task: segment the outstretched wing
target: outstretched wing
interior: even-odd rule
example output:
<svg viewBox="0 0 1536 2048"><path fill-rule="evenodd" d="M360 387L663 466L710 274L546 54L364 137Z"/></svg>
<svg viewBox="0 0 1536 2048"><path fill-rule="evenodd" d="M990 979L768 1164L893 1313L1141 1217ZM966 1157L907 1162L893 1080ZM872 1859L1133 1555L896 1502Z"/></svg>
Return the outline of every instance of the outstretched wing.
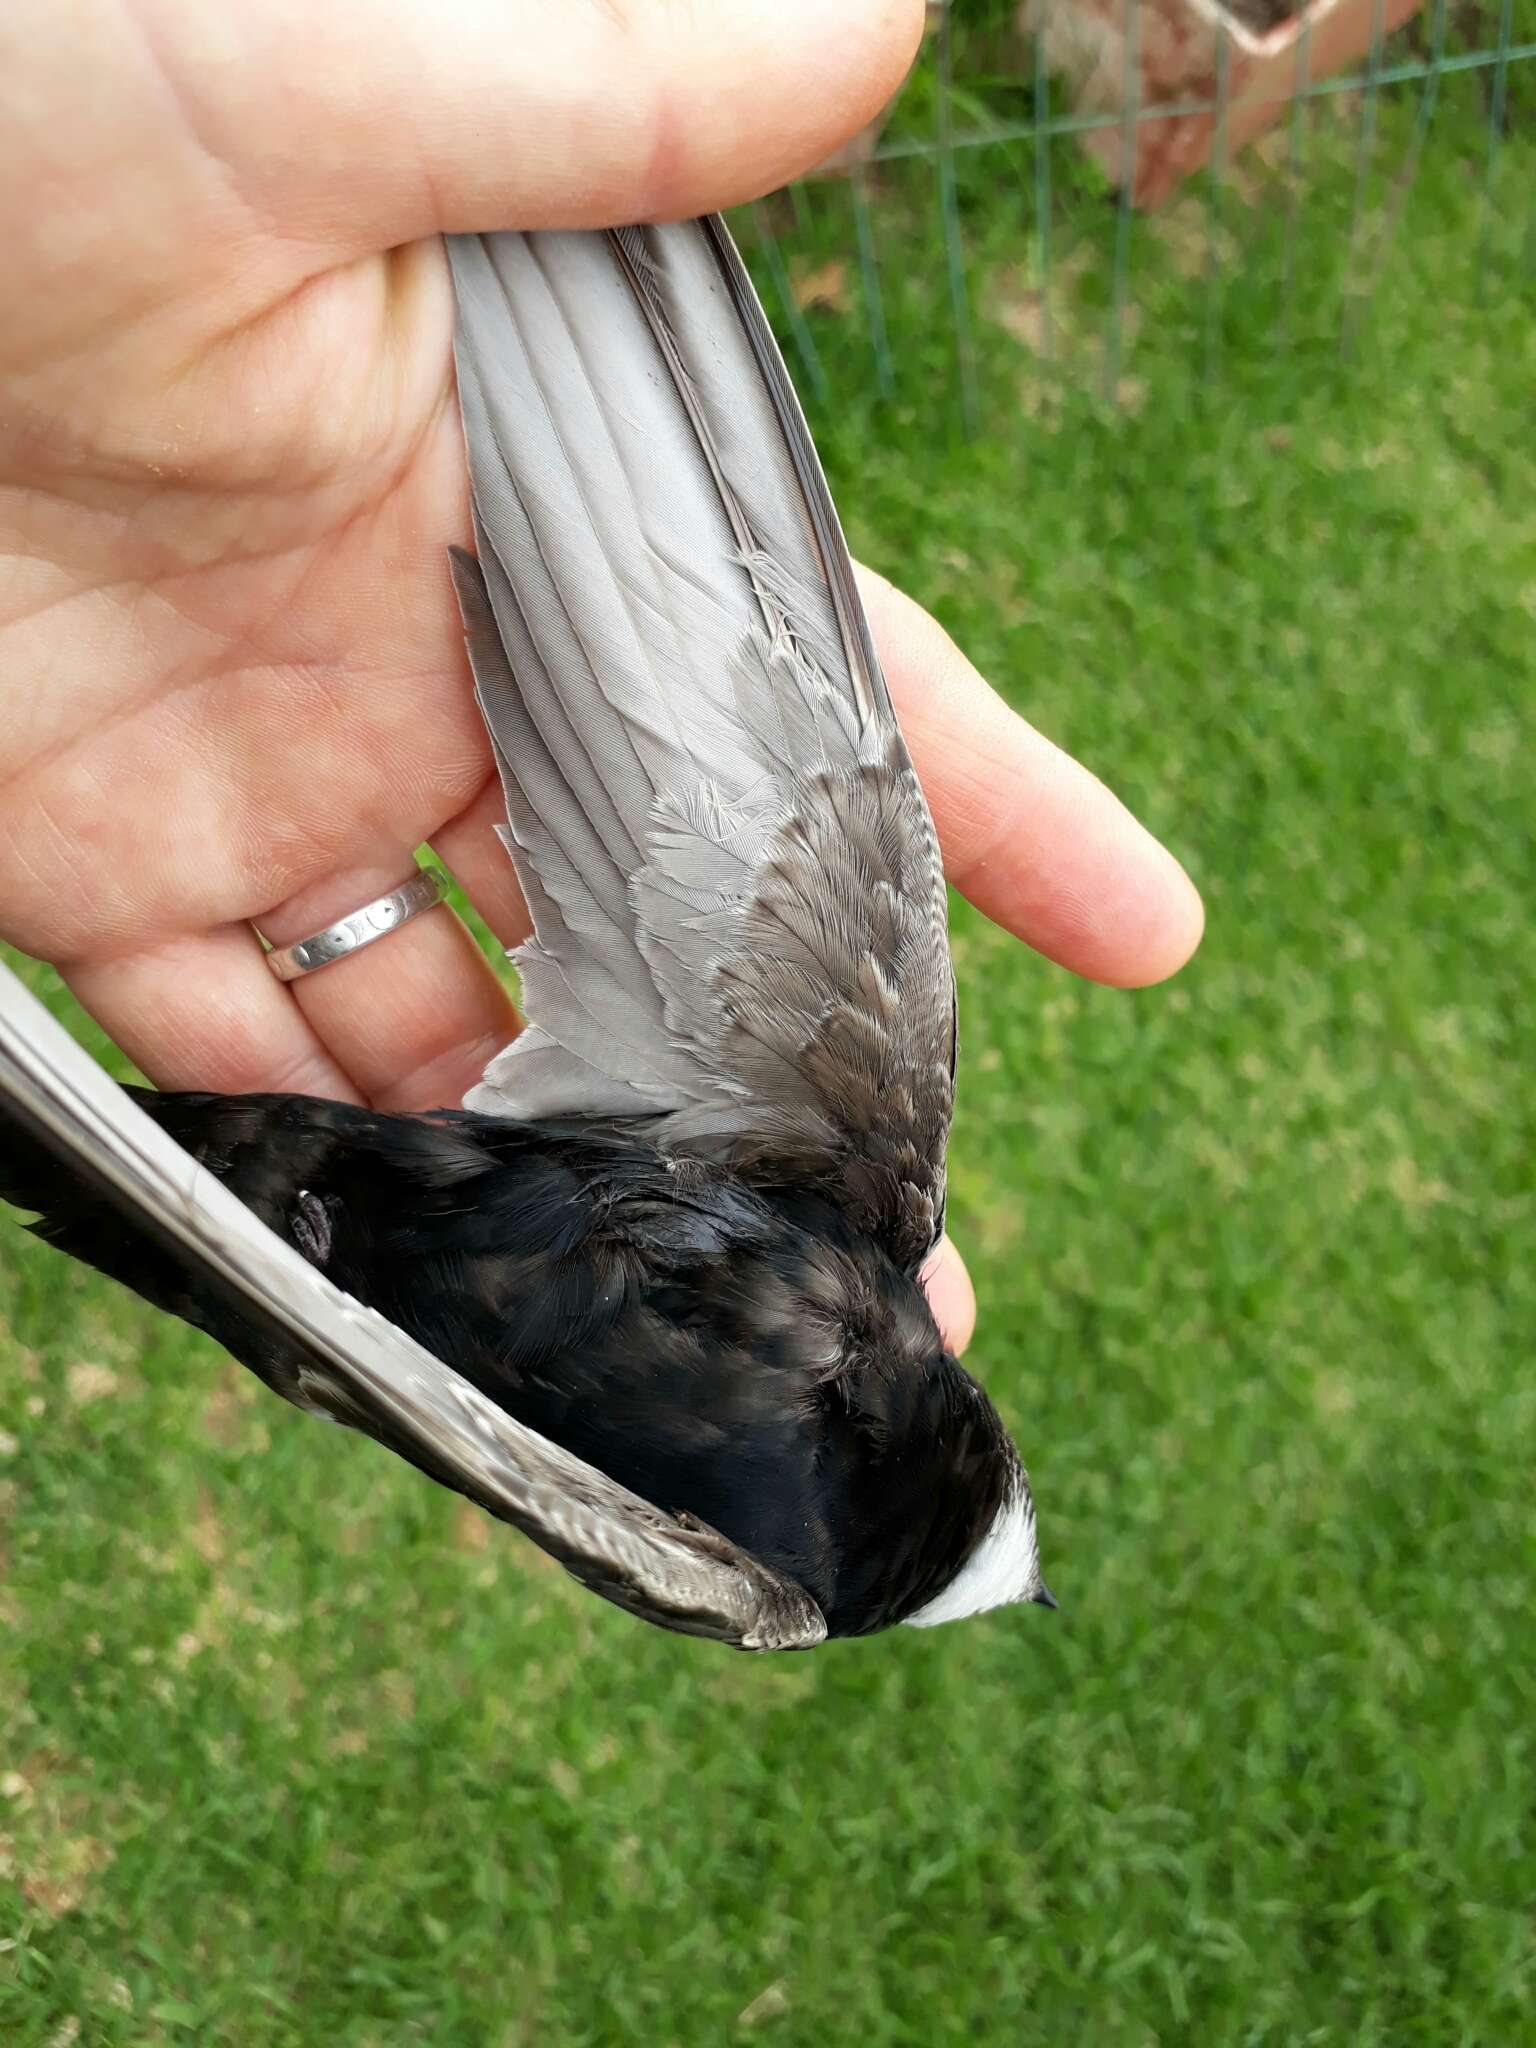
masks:
<svg viewBox="0 0 1536 2048"><path fill-rule="evenodd" d="M534 939L517 954L531 1027L494 1061L467 1106L508 1115L653 1117L660 1142L727 1160L758 1177L818 1185L912 1269L940 1232L956 1038L944 886L935 836L870 639L838 521L786 372L725 226L709 220L625 231L449 238L458 309L457 360L480 557L454 560L476 685L505 783L511 852L533 917Z"/></svg>
<svg viewBox="0 0 1536 2048"><path fill-rule="evenodd" d="M668 1516L510 1417L394 1326L333 1286L152 1122L0 963L0 1192L27 1206L41 1206L60 1173L111 1201L132 1235L113 1249L112 1267L152 1299L192 1293L202 1325L296 1403L360 1429L532 1538L590 1589L652 1623L750 1648L805 1648L825 1637L824 1619L808 1594L708 1528Z"/></svg>

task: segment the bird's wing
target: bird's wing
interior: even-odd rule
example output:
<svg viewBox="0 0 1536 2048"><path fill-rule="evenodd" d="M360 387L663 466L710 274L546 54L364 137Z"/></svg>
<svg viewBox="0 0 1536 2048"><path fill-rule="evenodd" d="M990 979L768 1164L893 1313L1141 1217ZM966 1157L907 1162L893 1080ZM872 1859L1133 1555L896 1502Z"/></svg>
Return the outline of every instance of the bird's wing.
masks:
<svg viewBox="0 0 1536 2048"><path fill-rule="evenodd" d="M480 561L456 554L454 567L480 702L497 752L511 824L506 839L531 911L535 936L517 955L531 1027L493 1062L467 1106L513 1116L653 1116L660 1142L729 1160L747 1172L821 1186L907 1267L919 1264L940 1231L956 1037L945 893L935 834L875 655L835 511L790 382L724 224L708 219L653 229L451 237L459 378Z"/></svg>
<svg viewBox="0 0 1536 2048"><path fill-rule="evenodd" d="M116 1204L130 1228L183 1263L191 1285L290 1369L280 1378L303 1404L361 1429L524 1533L592 1590L652 1623L750 1648L804 1648L823 1639L826 1624L809 1595L709 1529L675 1520L517 1422L394 1326L333 1286L143 1114L4 965L0 963L0 1143L37 1143Z"/></svg>

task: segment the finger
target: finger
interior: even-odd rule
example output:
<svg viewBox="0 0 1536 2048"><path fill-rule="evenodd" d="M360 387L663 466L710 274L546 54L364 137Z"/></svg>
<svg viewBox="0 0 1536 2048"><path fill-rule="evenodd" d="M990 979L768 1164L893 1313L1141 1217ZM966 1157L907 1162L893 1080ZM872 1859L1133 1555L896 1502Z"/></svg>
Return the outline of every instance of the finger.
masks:
<svg viewBox="0 0 1536 2048"><path fill-rule="evenodd" d="M1181 866L1100 781L1009 709L926 612L874 573L860 570L861 588L898 712L934 815L949 879L985 914L1057 962L1094 980L1127 987L1159 981L1181 967L1197 946L1203 929L1202 901Z"/></svg>
<svg viewBox="0 0 1536 2048"><path fill-rule="evenodd" d="M383 1109L406 1110L457 1105L519 1028L514 1005L468 931L447 905L439 904L355 953L287 985L286 995L362 1097ZM349 867L314 884L259 920L262 933L276 946L290 945L396 888L413 870L411 855L381 853L377 860Z"/></svg>
<svg viewBox="0 0 1536 2048"><path fill-rule="evenodd" d="M258 940L246 925L230 925L107 959L76 961L63 970L68 987L135 1064L158 1087L234 1093L280 1091L357 1101L362 1097L265 964Z"/></svg>
<svg viewBox="0 0 1536 2048"><path fill-rule="evenodd" d="M495 829L507 824L507 806L499 775L493 774L474 801L433 835L432 848L453 875L500 944L509 951L529 936L531 925L512 861Z"/></svg>
<svg viewBox="0 0 1536 2048"><path fill-rule="evenodd" d="M756 196L815 164L869 119L899 87L922 31L922 0L709 0L607 0L552 6L545 0L460 0L455 6L340 0L323 10L271 0L259 10L180 11L174 32L157 37L156 57L199 111L199 142L259 216L304 241L361 253L446 229L579 226L685 216Z"/></svg>
<svg viewBox="0 0 1536 2048"><path fill-rule="evenodd" d="M967 1348L974 1333L977 1311L973 1286L963 1260L947 1235L940 1242L921 1275L921 1283L948 1351L958 1356Z"/></svg>

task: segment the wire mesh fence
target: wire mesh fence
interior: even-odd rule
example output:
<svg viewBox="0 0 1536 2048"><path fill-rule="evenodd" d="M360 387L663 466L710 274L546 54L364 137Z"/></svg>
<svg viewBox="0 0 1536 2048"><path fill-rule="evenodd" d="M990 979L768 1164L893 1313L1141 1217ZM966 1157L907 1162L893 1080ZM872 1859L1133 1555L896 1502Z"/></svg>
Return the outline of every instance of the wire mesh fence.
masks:
<svg viewBox="0 0 1536 2048"><path fill-rule="evenodd" d="M1398 318L1411 318L1417 244L1434 242L1432 318L1450 290L1461 309L1531 298L1536 271L1536 0L1316 0L1296 12L1279 0L954 0L930 6L926 44L901 93L876 126L815 177L746 211L737 225L812 410L875 403L933 412L974 434L1000 401L1038 413L1072 396L1135 409L1175 356L1185 392L1210 390L1252 350L1287 351L1307 376L1368 346L1385 285Z"/></svg>

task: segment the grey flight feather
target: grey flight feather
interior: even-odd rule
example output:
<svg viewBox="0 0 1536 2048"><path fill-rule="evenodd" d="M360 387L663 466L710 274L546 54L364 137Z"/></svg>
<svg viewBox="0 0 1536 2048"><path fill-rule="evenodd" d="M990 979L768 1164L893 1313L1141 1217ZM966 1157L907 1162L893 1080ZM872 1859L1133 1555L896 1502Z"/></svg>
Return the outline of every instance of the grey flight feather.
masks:
<svg viewBox="0 0 1536 2048"><path fill-rule="evenodd" d="M825 1621L808 1595L706 1526L668 1516L514 1419L386 1320L337 1289L134 1105L7 968L0 964L0 1101L23 1125L116 1203L130 1222L173 1248L199 1286L221 1295L270 1334L265 1352L280 1368L270 1382L297 1403L373 1435L495 1515L518 1527L592 1590L653 1623L755 1649L807 1648L825 1638Z"/></svg>
<svg viewBox="0 0 1536 2048"><path fill-rule="evenodd" d="M660 1144L824 1191L911 1271L941 1231L956 1040L945 892L935 835L870 639L834 507L771 333L723 224L712 219L651 229L449 238L458 312L457 363L480 559L456 553L454 570L478 692L504 783L513 855L535 929L518 955L530 1028L493 1062L466 1106L509 1116L647 1117Z"/></svg>

